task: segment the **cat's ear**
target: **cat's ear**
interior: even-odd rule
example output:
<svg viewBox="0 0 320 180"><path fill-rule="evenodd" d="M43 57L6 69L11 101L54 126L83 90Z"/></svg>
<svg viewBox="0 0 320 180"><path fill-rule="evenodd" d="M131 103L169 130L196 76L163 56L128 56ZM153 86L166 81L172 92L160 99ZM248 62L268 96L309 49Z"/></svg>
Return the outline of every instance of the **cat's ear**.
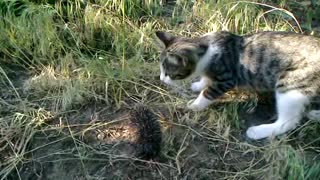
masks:
<svg viewBox="0 0 320 180"><path fill-rule="evenodd" d="M182 52L187 56L191 54L195 54L199 56L200 57L204 55L207 51L208 49L208 45L206 44L198 44L200 45L190 48L183 49L183 51Z"/></svg>
<svg viewBox="0 0 320 180"><path fill-rule="evenodd" d="M158 38L158 39L162 41L165 46L166 47L167 47L173 42L176 37L173 35L169 33L161 31L156 31L156 35Z"/></svg>

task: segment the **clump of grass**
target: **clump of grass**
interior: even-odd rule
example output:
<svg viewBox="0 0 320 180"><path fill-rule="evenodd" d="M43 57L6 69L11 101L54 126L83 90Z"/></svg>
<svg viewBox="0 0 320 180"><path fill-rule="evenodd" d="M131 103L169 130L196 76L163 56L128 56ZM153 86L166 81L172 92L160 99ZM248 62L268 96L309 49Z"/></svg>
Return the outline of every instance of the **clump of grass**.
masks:
<svg viewBox="0 0 320 180"><path fill-rule="evenodd" d="M25 155L28 150L29 144L35 134L38 130L37 129L47 122L45 120L53 116L50 113L42 109L35 110L29 110L25 109L25 113L14 113L13 115L5 116L1 117L0 130L1 128L0 135L1 139L0 144L0 148L3 153L1 153L1 158L0 173L1 179L5 178L13 171L19 172L19 166L25 162L27 157Z"/></svg>
<svg viewBox="0 0 320 180"><path fill-rule="evenodd" d="M308 157L307 153L302 149L294 149L292 146L280 143L274 143L276 144L265 149L267 153L265 155L268 163L270 163L267 168L268 172L267 171L266 177L270 177L274 179L284 178L289 179L316 179L319 175L319 163L313 159L308 159L313 156Z"/></svg>
<svg viewBox="0 0 320 180"><path fill-rule="evenodd" d="M281 8L270 5L265 4L266 1L259 2L251 1L237 1L229 0L227 1L218 1L215 3L209 3L205 1L199 1L193 5L192 10L185 12L184 16L188 26L189 33L196 31L197 33L201 33L214 31L221 30L226 30L240 34L244 34L251 33L259 31L274 30L288 30L300 32L300 29L295 27L300 24L293 24L283 17L287 17L294 22L295 18L292 13ZM285 1L281 1L280 5L286 2ZM280 12L282 13L275 13ZM186 29L185 27L182 28Z"/></svg>

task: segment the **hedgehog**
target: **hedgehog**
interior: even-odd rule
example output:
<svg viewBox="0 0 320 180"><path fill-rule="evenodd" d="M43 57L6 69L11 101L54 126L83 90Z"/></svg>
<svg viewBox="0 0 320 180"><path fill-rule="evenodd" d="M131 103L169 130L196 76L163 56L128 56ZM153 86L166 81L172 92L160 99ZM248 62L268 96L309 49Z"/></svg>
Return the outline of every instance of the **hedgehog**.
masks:
<svg viewBox="0 0 320 180"><path fill-rule="evenodd" d="M114 153L132 157L136 157L142 159L148 160L153 159L159 155L161 149L162 137L161 127L157 117L151 110L142 104L138 104L133 107L128 109L124 112L114 115L116 116L109 119L124 119L116 123L109 125L104 129L100 129L100 133L97 138L106 143L111 144L116 144Z"/></svg>
<svg viewBox="0 0 320 180"><path fill-rule="evenodd" d="M131 125L136 128L136 137L134 141L130 143L135 147L136 151L136 156L143 159L150 159L155 157L160 153L161 147L162 138L161 127L159 122L155 114L149 109L141 104L137 104L132 110L131 108L130 115Z"/></svg>

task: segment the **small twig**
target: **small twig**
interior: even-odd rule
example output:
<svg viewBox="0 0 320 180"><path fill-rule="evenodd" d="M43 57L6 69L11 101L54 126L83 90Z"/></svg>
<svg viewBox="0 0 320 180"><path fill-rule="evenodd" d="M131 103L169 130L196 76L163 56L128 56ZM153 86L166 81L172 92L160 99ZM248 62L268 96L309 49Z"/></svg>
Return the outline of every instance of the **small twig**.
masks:
<svg viewBox="0 0 320 180"><path fill-rule="evenodd" d="M177 164L178 173L181 174L181 168L179 158L183 151L184 152L186 150L186 146L184 146L186 139L189 134L189 132L188 130L181 144L178 152L175 158L176 166Z"/></svg>

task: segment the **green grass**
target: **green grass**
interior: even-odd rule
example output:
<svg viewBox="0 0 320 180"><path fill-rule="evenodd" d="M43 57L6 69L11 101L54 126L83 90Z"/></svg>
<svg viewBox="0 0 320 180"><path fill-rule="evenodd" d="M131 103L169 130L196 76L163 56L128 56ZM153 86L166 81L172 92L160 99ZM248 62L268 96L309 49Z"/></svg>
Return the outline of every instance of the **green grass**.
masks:
<svg viewBox="0 0 320 180"><path fill-rule="evenodd" d="M283 0L275 5L268 1L237 1L233 0L179 1L170 2L151 0L76 0L72 1L28 0L5 0L0 2L0 152L0 179L24 179L37 177L67 179L71 177L83 179L99 179L108 178L119 179L145 177L169 179L191 178L244 179L263 177L272 177L276 179L318 179L320 170L319 156L320 142L318 135L320 125L316 122L309 122L289 135L273 140L269 143L247 143L240 134L247 128L240 110L249 113L257 106L257 96L248 92L228 93L226 98L202 113L188 112L184 106L193 95L188 91L180 92L162 85L159 81L158 59L160 50L154 34L155 30L167 30L173 33L192 37L211 31L226 30L239 34L244 34L267 30L303 31L312 32L312 18L316 17L318 5L308 14L306 22L296 15L306 10L295 11L293 3ZM110 124L118 122L121 118L112 119L113 115L138 102L142 102L155 110L161 117L163 139L161 157L157 160L148 162L130 157L123 157L117 153L117 144L111 145L97 138L97 134L106 133ZM189 87L187 82L183 88Z"/></svg>

